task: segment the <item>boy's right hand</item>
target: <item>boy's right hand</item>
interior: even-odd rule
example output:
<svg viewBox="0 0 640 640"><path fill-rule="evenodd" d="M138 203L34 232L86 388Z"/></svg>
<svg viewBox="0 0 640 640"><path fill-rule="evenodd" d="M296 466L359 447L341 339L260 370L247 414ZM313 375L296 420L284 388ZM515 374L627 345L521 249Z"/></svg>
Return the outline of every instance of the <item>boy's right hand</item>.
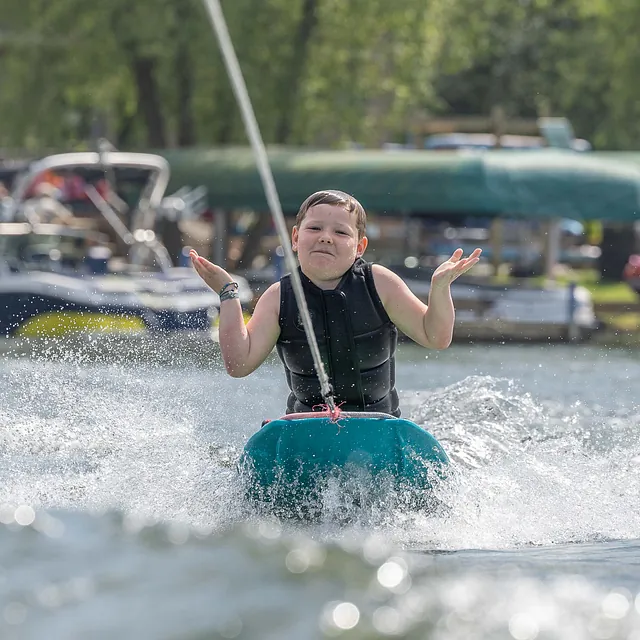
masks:
<svg viewBox="0 0 640 640"><path fill-rule="evenodd" d="M198 274L203 280L215 293L219 293L223 286L233 280L233 279L225 270L209 261L203 257L199 256L196 251L192 249L189 255L194 268Z"/></svg>

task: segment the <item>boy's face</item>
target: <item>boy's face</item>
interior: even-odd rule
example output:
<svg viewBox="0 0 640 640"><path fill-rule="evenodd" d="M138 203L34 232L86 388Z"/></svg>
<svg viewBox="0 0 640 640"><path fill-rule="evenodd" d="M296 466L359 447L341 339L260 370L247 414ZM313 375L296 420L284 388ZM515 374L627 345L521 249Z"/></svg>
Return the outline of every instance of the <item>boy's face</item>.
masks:
<svg viewBox="0 0 640 640"><path fill-rule="evenodd" d="M366 236L359 240L356 224L356 214L348 212L338 205L321 204L310 208L299 227L294 227L292 235L292 247L297 253L302 271L313 281L318 280L329 282L340 279L358 257L363 254L368 242Z"/></svg>

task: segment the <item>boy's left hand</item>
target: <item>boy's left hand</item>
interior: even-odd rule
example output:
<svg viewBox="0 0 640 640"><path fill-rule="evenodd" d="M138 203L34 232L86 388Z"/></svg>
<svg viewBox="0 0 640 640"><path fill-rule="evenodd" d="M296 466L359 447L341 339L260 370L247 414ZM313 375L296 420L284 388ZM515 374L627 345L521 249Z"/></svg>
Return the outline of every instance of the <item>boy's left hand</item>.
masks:
<svg viewBox="0 0 640 640"><path fill-rule="evenodd" d="M462 258L463 254L463 250L458 247L447 261L441 264L434 272L431 279L432 287L439 288L448 287L453 281L473 267L479 261L482 250L479 248L475 249L468 258Z"/></svg>

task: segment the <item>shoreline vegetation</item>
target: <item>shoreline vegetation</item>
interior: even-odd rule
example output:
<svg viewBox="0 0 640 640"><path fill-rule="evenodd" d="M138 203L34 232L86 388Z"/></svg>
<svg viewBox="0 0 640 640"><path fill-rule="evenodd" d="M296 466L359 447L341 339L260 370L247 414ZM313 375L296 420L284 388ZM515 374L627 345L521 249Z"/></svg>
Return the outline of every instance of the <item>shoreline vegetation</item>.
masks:
<svg viewBox="0 0 640 640"><path fill-rule="evenodd" d="M508 116L565 115L574 125L577 137L588 139L599 150L635 150L640 146L640 126L636 117L640 83L628 53L637 50L640 4L565 0L561 2L518 2L495 0L480 10L474 0L405 0L401 2L325 2L318 0L292 3L281 0L238 0L225 7L226 16L267 144L336 148L353 142L375 149L388 142L404 143L414 124L426 115L482 114L496 104ZM2 91L0 95L0 147L40 149L82 143L98 128L118 149L151 149L245 143L246 136L204 7L201 2L144 0L95 3L61 0L54 2L8 2L2 14Z"/></svg>
<svg viewBox="0 0 640 640"><path fill-rule="evenodd" d="M640 348L640 302L637 295L634 301L599 301L594 295L594 308L596 316L605 325L601 329L595 332L590 341L596 344L607 346L616 346Z"/></svg>

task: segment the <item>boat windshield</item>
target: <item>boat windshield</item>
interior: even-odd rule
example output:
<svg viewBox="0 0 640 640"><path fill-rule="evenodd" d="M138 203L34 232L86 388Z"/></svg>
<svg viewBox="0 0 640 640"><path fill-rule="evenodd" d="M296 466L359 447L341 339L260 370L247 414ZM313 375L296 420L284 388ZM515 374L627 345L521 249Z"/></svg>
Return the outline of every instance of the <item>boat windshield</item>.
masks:
<svg viewBox="0 0 640 640"><path fill-rule="evenodd" d="M103 234L78 231L74 233L67 229L52 225L46 225L52 228L36 233L0 233L0 259L6 262L13 271L32 270L59 272L73 271L75 272L84 270L87 255L95 253L97 249L108 249Z"/></svg>
<svg viewBox="0 0 640 640"><path fill-rule="evenodd" d="M58 202L66 207L77 217L91 217L100 215L94 203L87 193L87 189L92 187L125 218L124 222L128 225L127 215L136 210L150 178L151 171L145 168L109 167L108 171L94 167L75 166L45 171L35 178L25 193L25 200L47 196L54 197Z"/></svg>

